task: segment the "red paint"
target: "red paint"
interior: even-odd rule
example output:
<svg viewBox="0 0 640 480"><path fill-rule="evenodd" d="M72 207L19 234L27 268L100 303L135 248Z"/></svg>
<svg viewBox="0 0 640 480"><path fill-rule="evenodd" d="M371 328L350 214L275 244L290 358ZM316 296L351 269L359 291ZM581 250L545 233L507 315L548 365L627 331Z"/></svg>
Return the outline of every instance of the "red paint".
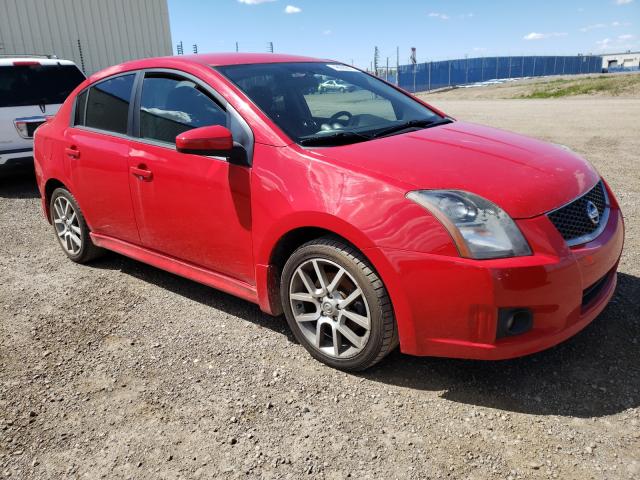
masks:
<svg viewBox="0 0 640 480"><path fill-rule="evenodd" d="M201 151L207 154L222 154L231 150L233 146L233 140L231 132L227 128L216 125L193 129L182 133L176 137L176 149L181 152L194 153Z"/></svg>
<svg viewBox="0 0 640 480"><path fill-rule="evenodd" d="M209 65L320 60L279 55L225 54L146 59L115 66L93 75L70 96L56 116L37 130L35 141L36 174L42 195L49 180L63 183L77 198L97 244L256 303L266 312L278 314L277 271L270 262L277 242L290 231L312 226L338 234L360 249L376 268L391 295L404 353L487 359L509 358L545 349L573 335L594 319L613 295L616 277L612 273L600 294L589 306L581 307L582 291L616 268L622 250L624 226L619 207L610 189L611 214L604 232L588 244L569 248L544 213L563 205L592 188L599 176L587 162L561 148L508 132L462 122L340 147L305 149L294 143L242 93ZM211 86L234 107L250 126L254 137L253 165L249 167L178 151L125 136L113 136L69 126L73 99L82 88L111 75L146 68L174 69L193 75ZM512 216L533 250L532 256L480 261L460 257L446 229L424 209L404 197L409 190L430 188L467 190L491 200ZM497 307L530 307L534 313L534 329L522 335L495 340ZM227 150L231 139L224 127L206 127L181 134L179 148Z"/></svg>

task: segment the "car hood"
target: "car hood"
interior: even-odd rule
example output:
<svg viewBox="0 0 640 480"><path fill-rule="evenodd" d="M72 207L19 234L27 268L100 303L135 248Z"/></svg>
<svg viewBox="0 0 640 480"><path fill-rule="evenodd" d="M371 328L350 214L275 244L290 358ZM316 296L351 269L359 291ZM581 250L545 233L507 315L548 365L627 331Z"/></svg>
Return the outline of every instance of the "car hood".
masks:
<svg viewBox="0 0 640 480"><path fill-rule="evenodd" d="M465 122L456 121L450 124L344 146L313 149L321 156L352 165L356 169L399 181L413 189L456 189L475 193L495 203L514 218L528 218L545 213L563 205L589 190L598 181L599 175L588 162L563 147L501 130Z"/></svg>

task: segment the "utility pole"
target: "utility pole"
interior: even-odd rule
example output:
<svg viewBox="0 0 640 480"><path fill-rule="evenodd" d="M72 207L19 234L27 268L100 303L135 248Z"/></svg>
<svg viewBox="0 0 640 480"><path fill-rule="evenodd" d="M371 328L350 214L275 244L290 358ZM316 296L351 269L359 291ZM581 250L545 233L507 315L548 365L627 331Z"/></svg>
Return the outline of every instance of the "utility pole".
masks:
<svg viewBox="0 0 640 480"><path fill-rule="evenodd" d="M198 48L197 44L193 44L192 50L194 54L197 54L198 52Z"/></svg>
<svg viewBox="0 0 640 480"><path fill-rule="evenodd" d="M400 85L399 84L399 46L397 46L396 51L396 86Z"/></svg>
<svg viewBox="0 0 640 480"><path fill-rule="evenodd" d="M374 73L377 77L378 74L379 64L379 50L377 46L375 46L374 49L374 56L373 63Z"/></svg>
<svg viewBox="0 0 640 480"><path fill-rule="evenodd" d="M178 55L182 55L184 54L183 47L183 43L181 40L177 45L176 50L177 48L177 53Z"/></svg>
<svg viewBox="0 0 640 480"><path fill-rule="evenodd" d="M416 90L416 86L417 64L417 54L416 47L411 47L411 52L410 61L413 67L413 92L417 91Z"/></svg>
<svg viewBox="0 0 640 480"><path fill-rule="evenodd" d="M81 67L83 74L85 71L85 66L83 53L82 49L81 40L79 39L78 38L77 42Z"/></svg>

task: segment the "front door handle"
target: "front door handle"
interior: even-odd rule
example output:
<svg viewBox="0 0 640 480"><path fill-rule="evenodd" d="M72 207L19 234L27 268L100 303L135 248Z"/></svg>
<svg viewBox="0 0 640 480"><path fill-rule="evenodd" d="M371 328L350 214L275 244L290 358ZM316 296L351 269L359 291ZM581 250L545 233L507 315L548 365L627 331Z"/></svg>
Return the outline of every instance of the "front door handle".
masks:
<svg viewBox="0 0 640 480"><path fill-rule="evenodd" d="M136 167L130 167L131 174L140 180L145 181L150 181L153 176L152 172L143 164Z"/></svg>
<svg viewBox="0 0 640 480"><path fill-rule="evenodd" d="M65 152L69 157L77 159L80 157L80 152L77 147L78 146L73 145L65 148Z"/></svg>

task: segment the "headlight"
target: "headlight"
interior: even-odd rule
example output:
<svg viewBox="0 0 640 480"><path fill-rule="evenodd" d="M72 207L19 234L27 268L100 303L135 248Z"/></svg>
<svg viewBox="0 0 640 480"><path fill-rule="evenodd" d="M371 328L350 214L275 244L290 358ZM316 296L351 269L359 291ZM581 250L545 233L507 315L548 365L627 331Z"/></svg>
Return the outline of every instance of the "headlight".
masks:
<svg viewBox="0 0 640 480"><path fill-rule="evenodd" d="M488 200L468 192L453 190L420 190L407 193L406 197L422 206L433 214L448 230L457 246L459 253L464 257L478 259L486 259L530 255L531 251L528 244L513 220L500 208Z"/></svg>

